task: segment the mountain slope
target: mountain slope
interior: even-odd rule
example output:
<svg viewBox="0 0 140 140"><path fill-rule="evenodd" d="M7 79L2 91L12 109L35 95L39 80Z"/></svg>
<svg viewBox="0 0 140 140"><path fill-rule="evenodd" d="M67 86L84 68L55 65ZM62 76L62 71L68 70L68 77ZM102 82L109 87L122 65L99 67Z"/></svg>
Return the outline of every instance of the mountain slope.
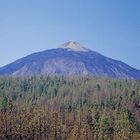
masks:
<svg viewBox="0 0 140 140"><path fill-rule="evenodd" d="M78 43L76 42L71 41L62 45L60 48L48 50L41 52L35 53L28 56L20 59L12 63L1 68L0 69L0 75L13 76L22 76L43 75L56 75L73 76L88 75L107 76L115 78L125 78L136 79L140 79L140 71L135 69L124 63L120 61L114 60L104 56L96 52L90 50L84 47Z"/></svg>

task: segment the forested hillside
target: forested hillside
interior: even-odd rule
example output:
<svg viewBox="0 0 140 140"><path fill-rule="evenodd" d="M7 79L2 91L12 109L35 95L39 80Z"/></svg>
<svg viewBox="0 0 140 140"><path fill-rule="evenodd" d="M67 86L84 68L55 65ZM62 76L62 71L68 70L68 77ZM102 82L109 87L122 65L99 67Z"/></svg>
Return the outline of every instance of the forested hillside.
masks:
<svg viewBox="0 0 140 140"><path fill-rule="evenodd" d="M115 80L107 78L88 77L52 77L46 76L48 77L31 77L27 78L23 77L17 78L0 77L0 140L140 140L140 81L126 80Z"/></svg>

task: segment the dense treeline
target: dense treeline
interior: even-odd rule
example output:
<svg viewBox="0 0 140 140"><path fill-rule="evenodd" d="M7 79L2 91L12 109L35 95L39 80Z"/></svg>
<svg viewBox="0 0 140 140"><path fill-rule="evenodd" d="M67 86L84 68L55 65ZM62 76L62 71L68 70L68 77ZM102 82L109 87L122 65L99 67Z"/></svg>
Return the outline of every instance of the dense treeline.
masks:
<svg viewBox="0 0 140 140"><path fill-rule="evenodd" d="M31 77L27 78L23 77L19 78L15 78L1 77L0 80L0 140L140 140L140 81L128 80L115 80L107 78L88 77L71 77L67 78L61 77L51 77Z"/></svg>

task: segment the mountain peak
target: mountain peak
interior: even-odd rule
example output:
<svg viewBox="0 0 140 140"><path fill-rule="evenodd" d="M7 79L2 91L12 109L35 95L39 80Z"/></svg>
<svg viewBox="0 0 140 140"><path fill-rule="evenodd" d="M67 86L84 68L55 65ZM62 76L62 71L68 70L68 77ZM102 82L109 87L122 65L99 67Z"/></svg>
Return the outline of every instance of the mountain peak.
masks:
<svg viewBox="0 0 140 140"><path fill-rule="evenodd" d="M65 43L60 46L60 48L68 49L70 51L83 52L87 52L90 50L86 48L79 43L75 41L69 41Z"/></svg>
<svg viewBox="0 0 140 140"><path fill-rule="evenodd" d="M45 75L50 75L55 76L53 75L64 76L82 76L89 75L94 76L92 75L99 76L107 77L106 76L115 78L134 79L140 80L140 71L135 69L124 63L123 62L111 59L100 54L90 50L84 47L77 42L75 41L70 41L65 43L60 47L63 49L56 49L48 50L41 52L35 53L28 56L20 59L12 63L1 68L0 69L0 76L24 76ZM89 52L91 53L86 53Z"/></svg>

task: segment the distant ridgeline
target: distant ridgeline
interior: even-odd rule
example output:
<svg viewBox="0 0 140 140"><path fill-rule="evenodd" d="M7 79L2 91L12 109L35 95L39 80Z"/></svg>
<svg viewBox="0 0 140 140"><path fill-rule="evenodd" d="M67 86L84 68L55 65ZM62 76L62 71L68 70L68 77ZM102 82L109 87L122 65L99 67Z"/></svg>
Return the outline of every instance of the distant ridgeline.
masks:
<svg viewBox="0 0 140 140"><path fill-rule="evenodd" d="M44 51L42 52L35 53L20 59L12 63L1 68L0 69L0 75L3 76L21 76L48 75L55 76L53 75L60 76L85 76L87 75L105 77L119 78L128 79L140 79L140 71L135 69L124 63L120 61L114 60L110 58L104 56L98 53L88 49L84 47L78 43L74 41L70 41L66 43L65 43L58 48Z"/></svg>
<svg viewBox="0 0 140 140"><path fill-rule="evenodd" d="M140 138L140 81L130 80L115 80L107 78L103 78L91 77L88 76L84 77L66 77L62 76L58 77L43 76L39 77L19 77L15 78L9 77L1 77L0 80L0 140L24 140L28 139L51 140L79 140L77 139L84 140L93 140L91 139L100 140L139 140Z"/></svg>

